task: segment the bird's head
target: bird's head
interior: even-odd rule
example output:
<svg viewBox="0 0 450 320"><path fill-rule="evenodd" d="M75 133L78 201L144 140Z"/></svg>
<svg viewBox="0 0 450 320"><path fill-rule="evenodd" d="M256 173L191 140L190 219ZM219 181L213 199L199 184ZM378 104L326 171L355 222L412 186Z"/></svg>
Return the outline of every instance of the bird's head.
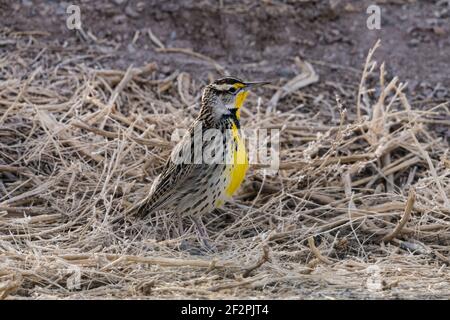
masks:
<svg viewBox="0 0 450 320"><path fill-rule="evenodd" d="M240 110L246 99L250 89L270 83L268 82L245 82L239 79L232 77L226 77L224 78L218 79L207 86L204 90L202 98L202 105L203 111L211 113L215 121L228 117L236 117L239 121L240 115Z"/></svg>

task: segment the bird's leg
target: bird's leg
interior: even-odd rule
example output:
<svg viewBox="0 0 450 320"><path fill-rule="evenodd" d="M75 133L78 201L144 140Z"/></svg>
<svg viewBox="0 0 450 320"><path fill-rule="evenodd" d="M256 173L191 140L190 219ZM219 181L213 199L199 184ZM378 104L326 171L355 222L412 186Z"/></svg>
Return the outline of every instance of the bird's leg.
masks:
<svg viewBox="0 0 450 320"><path fill-rule="evenodd" d="M201 218L202 217L195 216L192 218L196 226L199 235L199 239L207 250L211 252L216 252L217 250L214 244L212 244L210 240L208 235L207 230Z"/></svg>
<svg viewBox="0 0 450 320"><path fill-rule="evenodd" d="M177 217L178 227L179 236L182 237L184 233L183 222L182 216L178 211L176 214Z"/></svg>

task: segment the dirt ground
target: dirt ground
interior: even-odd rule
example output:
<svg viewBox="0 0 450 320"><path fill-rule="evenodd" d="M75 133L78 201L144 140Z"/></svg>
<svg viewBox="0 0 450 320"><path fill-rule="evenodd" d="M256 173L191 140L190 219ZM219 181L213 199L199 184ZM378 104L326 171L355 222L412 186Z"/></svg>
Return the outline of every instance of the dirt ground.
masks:
<svg viewBox="0 0 450 320"><path fill-rule="evenodd" d="M410 92L423 95L429 98L442 99L449 94L450 78L447 71L450 66L449 52L450 48L449 5L447 1L384 0L380 1L191 1L73 1L80 6L83 30L90 32L112 57L104 64L114 68L127 68L130 64L139 65L149 61L156 61L160 64L162 74L169 74L177 68L183 71L195 71L199 79L204 80L211 70L200 61L181 55L169 55L156 52L147 34L149 27L166 47L190 48L214 59L229 69L230 73L245 77L262 76L274 79L294 76L293 58L299 56L316 65L322 80L346 81L350 70L360 72L368 51L379 38L383 45L377 53L377 60L389 62L389 72L408 82ZM41 30L49 33L46 39L55 45L78 43L87 46L94 41L90 36L86 42L80 41L75 32L66 27L67 14L65 8L73 2L55 1L4 1L0 3L1 25L18 31ZM377 3L381 9L381 30L368 30L366 25L368 5Z"/></svg>
<svg viewBox="0 0 450 320"><path fill-rule="evenodd" d="M387 73L408 83L406 93L414 98L414 104L419 106L425 102L442 102L448 100L450 83L449 69L450 65L450 11L448 1L383 0L375 1L350 1L330 0L324 1L211 1L94 1L5 1L0 2L1 25L19 31L39 30L49 34L43 37L47 43L58 46L69 46L74 44L87 48L94 46L106 55L101 62L104 67L125 69L131 65L139 66L149 62L157 62L159 67L158 77L163 78L177 70L192 73L197 80L204 83L208 77L215 76L214 67L198 59L182 54L169 54L157 51L148 34L149 29L166 47L187 48L212 58L227 68L229 73L243 78L276 80L282 78L292 78L298 71L294 62L294 57L299 57L313 64L322 84L335 82L351 87L357 86L367 52L379 38L383 43L376 56L377 61L388 63ZM80 5L83 36L66 26L66 7L71 3ZM381 29L368 30L366 23L368 18L367 7L375 2L381 9ZM445 136L450 135L446 128L437 128ZM343 97L353 102L355 97Z"/></svg>
<svg viewBox="0 0 450 320"><path fill-rule="evenodd" d="M423 121L427 131L419 142L428 148L435 168L413 163L393 178L398 185L416 183L426 189L428 177L437 171L442 179L440 186L436 181L439 198L428 207L425 194L413 212L417 213L406 232L409 236L417 235L415 245L406 237L385 245L373 239L373 234L382 235L383 224L362 225L361 230L347 226L348 236L340 238L345 231L333 229L324 239L311 230L319 225L325 224L328 208L312 218L302 216L298 222L312 227L301 231L314 236L315 245L305 235L298 247L291 233L291 221L281 211L297 206L284 199L279 218L275 211L253 230L253 224L245 221L239 230L228 229L230 244L217 259L218 267L227 269L216 274L210 272L176 271L177 259L188 259L188 267L206 266L183 253L174 253L170 243L167 248L146 243L163 261L150 261L144 245L129 252L122 248L115 250L116 240L103 238L93 245L86 242L77 250L73 239L66 243L69 257L61 258L97 270L81 271L91 282L84 291L60 289L53 283L66 280L64 275L55 280L33 278L37 270L24 265L0 264L0 298L3 283L10 298L47 298L58 297L81 298L235 298L246 297L339 299L344 298L449 298L449 209L444 201L450 194L448 151L450 136L448 105L450 97L450 2L441 0L315 1L248 1L172 1L154 0L72 1L81 8L82 31L68 30L66 8L72 2L26 0L18 1L0 0L0 62L13 63L3 67L0 79L4 84L27 80L39 66L43 70L71 68L66 79L56 77L54 82L70 80L71 87L62 88L57 95L47 94L50 101L72 101L72 92L82 81L74 80L71 72L88 68L123 73L131 66L141 68L156 63L148 82L160 86L149 93L156 102L152 110L168 110L164 103L180 105L173 86L162 90L163 85L175 81L180 73L189 75L187 94L194 102L202 85L224 72L249 80L272 80L271 94L300 73L299 61L309 62L319 77L318 81L302 88L293 97L281 98L277 106L280 117L296 110L292 127L311 126L299 140L298 150L309 153L308 142L323 139L317 132L340 128L340 110L336 106L336 94L347 110L347 120L356 124L357 95L367 54L379 38L382 43L373 59L386 64L386 83L395 76L409 85L403 89L412 109L417 110L416 119L438 105L442 110ZM319 194L305 202L304 208L311 210L309 200L333 207L334 202L349 196L344 184L335 190L333 171L331 167L320 179L308 178L308 170L299 173L289 192L321 186ZM10 166L19 164L3 150L0 165L8 175L0 173L5 185L0 194L0 212L12 212L6 196L17 195L16 172ZM149 106L141 106L146 100L129 89L121 102L120 112L131 117L138 111L147 110L146 125L153 124ZM393 214L401 211L409 193L403 186L367 202L374 207L384 204L393 204ZM146 258L129 258L150 268L140 266L135 270L122 269L113 271L125 276L120 281L104 272L120 264L114 255L124 252L134 257L143 252ZM19 251L26 256L26 239L15 247L13 235L1 228L0 248L10 253L3 256L15 260ZM273 229L279 232L271 250L272 260L264 260L264 251L255 242L260 234ZM260 254L264 261L250 280L236 278L233 273L239 264L252 265ZM374 3L381 7L381 30L369 30L366 25L368 6ZM164 115L158 138L167 139L169 129L189 122ZM258 195L238 197L238 203L229 208L237 212L258 199ZM39 245L33 248L43 254L57 251L58 244L44 250L47 239L37 236ZM118 81L83 73L83 78L114 86ZM253 174L245 190L262 188L265 181ZM402 145L402 150L392 154L394 162L407 156L412 147ZM352 179L364 179L374 172L362 166ZM149 177L157 173L160 159L156 157L148 167ZM0 143L9 145L8 134L0 132ZM190 53L171 52L165 48L186 48ZM245 236L254 242L245 254ZM326 142L316 154L325 155L323 149L334 144ZM370 118L373 110L364 107L362 113ZM360 192L375 193L375 183L368 188ZM404 135L390 137L401 145ZM379 263L375 269L366 268L369 261ZM171 271L162 271L153 265L169 266ZM401 118L389 133L396 135ZM373 88L379 78L366 79ZM434 229L442 233L436 239L430 234ZM382 222L392 227L399 219ZM368 96L378 96L381 89L375 89ZM285 146L295 149L298 145L292 141ZM316 251L316 244L322 252L329 252L325 257ZM361 149L351 147L346 156ZM4 123L11 127L15 120L11 118ZM221 238L220 228L210 227ZM57 119L62 123L67 115L58 115ZM380 271L386 280L378 283ZM264 91L265 103L271 97ZM102 172L97 166L87 169ZM11 57L15 51L22 58ZM147 82L138 79L145 89ZM37 228L37 235L46 230ZM286 155L287 160L299 159ZM288 234L286 242L279 240ZM377 160L381 169L384 161ZM373 279L375 288L368 285ZM296 274L296 265L302 270ZM142 267L147 273L141 276Z"/></svg>

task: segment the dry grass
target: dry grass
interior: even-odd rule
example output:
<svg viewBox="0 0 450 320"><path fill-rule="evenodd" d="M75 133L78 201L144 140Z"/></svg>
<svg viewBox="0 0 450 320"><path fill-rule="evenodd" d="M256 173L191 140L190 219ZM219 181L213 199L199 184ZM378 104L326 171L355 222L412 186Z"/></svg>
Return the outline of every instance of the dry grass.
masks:
<svg viewBox="0 0 450 320"><path fill-rule="evenodd" d="M194 256L178 248L182 240L195 241L195 231L190 227L183 236L177 236L173 216L160 215L114 228L111 222L144 193L158 173L171 148L170 135L177 128L187 128L198 110L198 94L203 84L193 80L189 74L177 72L165 79L157 79L157 67L154 63L125 70L104 70L103 63L107 56L70 47L65 49L46 47L33 35L2 30L1 39L17 45L0 56L0 221L0 298L223 298L266 297L279 298L450 297L450 279L448 271L450 247L450 165L447 142L434 135L433 124L450 125L448 103L419 110L411 107L398 79L384 80L384 64L379 68L368 58L357 93L350 92L355 104L343 106L339 99L317 102L341 117L332 122L326 111L312 116L296 111L305 104L297 83L284 80L251 97L243 120L246 127L281 128L281 169L276 176L264 176L262 170L252 169L240 194L222 210L207 215L208 229L219 250L217 254ZM310 84L314 82L299 76L298 80ZM268 112L262 108L271 101ZM216 69L220 65L207 59Z"/></svg>

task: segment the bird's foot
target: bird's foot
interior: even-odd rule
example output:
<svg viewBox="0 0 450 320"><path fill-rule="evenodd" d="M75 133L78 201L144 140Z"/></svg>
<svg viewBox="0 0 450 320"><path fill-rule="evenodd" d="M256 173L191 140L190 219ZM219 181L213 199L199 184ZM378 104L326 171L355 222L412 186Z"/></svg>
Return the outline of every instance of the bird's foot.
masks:
<svg viewBox="0 0 450 320"><path fill-rule="evenodd" d="M208 238L204 238L200 237L199 239L202 245L202 249L208 253L210 254L217 253L217 248L214 243L209 240Z"/></svg>
<svg viewBox="0 0 450 320"><path fill-rule="evenodd" d="M181 251L185 251L192 255L197 255L195 256L203 255L202 251L200 250L202 249L197 246L193 245L193 244L186 240L182 240L180 244L179 248Z"/></svg>
<svg viewBox="0 0 450 320"><path fill-rule="evenodd" d="M208 253L213 253L217 252L217 249L215 245L210 241L206 227L203 223L201 217L196 216L192 218L196 226L198 233L198 238L201 244L202 244L202 248Z"/></svg>
<svg viewBox="0 0 450 320"><path fill-rule="evenodd" d="M204 241L200 239L199 239L201 244L200 246L193 243L191 243L187 240L182 240L179 246L179 250L185 251L192 255L203 256L210 254L216 253L217 249L215 245L208 240Z"/></svg>

